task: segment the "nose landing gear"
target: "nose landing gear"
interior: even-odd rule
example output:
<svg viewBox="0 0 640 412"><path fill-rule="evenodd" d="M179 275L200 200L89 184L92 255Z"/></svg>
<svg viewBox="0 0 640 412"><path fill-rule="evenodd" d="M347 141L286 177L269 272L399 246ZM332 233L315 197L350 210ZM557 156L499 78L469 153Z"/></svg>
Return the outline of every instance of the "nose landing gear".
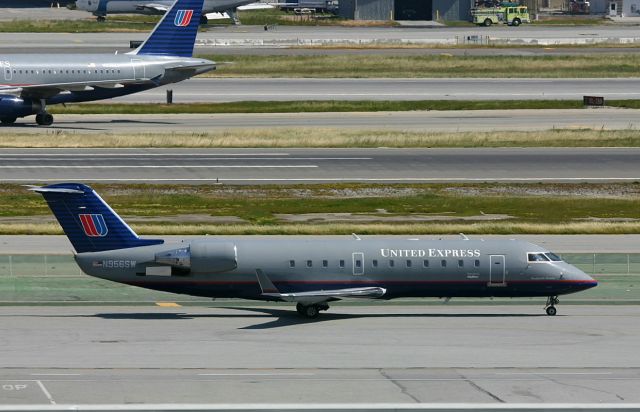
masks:
<svg viewBox="0 0 640 412"><path fill-rule="evenodd" d="M546 314L550 316L555 316L557 312L556 308L555 307L559 302L559 300L557 296L549 296L547 300L545 308Z"/></svg>

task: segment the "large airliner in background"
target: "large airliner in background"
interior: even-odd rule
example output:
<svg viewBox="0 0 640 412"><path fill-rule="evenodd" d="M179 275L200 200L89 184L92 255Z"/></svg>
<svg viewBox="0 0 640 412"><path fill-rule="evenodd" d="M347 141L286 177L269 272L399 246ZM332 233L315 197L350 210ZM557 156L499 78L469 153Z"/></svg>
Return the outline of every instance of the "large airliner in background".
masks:
<svg viewBox="0 0 640 412"><path fill-rule="evenodd" d="M0 123L11 124L19 118L35 114L37 125L51 125L54 117L45 110L48 104L92 101L122 96L181 81L216 68L212 61L192 57L203 4L203 0L177 0L173 6L161 20L143 44L134 51L124 54L20 54L0 56Z"/></svg>
<svg viewBox="0 0 640 412"><path fill-rule="evenodd" d="M195 239L170 244L161 239L142 239L88 186L76 183L62 183L31 189L43 195L77 253L75 259L83 271L89 275L125 284L163 291L213 298L236 298L297 303L298 313L313 319L333 301L352 298L387 299L406 297L547 297L546 314L555 316L559 295L577 292L596 286L598 282L545 248L526 242L514 240L425 240L382 237L363 239L355 235L349 238L313 236L289 238L285 237L229 237Z"/></svg>
<svg viewBox="0 0 640 412"><path fill-rule="evenodd" d="M98 21L104 21L108 14L130 14L134 13L147 14L164 14L171 6L174 0L77 0L75 4L77 9L87 11L92 13L97 17ZM235 23L239 23L236 12L239 7L245 6L256 2L256 0L205 0L199 23L206 24L207 20L206 14L213 13L226 13Z"/></svg>

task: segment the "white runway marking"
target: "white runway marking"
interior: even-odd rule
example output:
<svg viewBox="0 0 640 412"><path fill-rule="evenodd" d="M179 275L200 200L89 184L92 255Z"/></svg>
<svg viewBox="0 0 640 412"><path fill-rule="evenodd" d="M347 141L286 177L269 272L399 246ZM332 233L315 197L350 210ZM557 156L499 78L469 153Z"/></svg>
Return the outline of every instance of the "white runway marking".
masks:
<svg viewBox="0 0 640 412"><path fill-rule="evenodd" d="M41 169L45 168L58 169L123 169L121 168L134 169L140 168L149 169L166 169L201 168L317 168L317 165L25 165L7 166L0 166L3 169Z"/></svg>
<svg viewBox="0 0 640 412"><path fill-rule="evenodd" d="M51 395L44 385L40 380L37 380L38 385L51 404L55 405L56 403Z"/></svg>

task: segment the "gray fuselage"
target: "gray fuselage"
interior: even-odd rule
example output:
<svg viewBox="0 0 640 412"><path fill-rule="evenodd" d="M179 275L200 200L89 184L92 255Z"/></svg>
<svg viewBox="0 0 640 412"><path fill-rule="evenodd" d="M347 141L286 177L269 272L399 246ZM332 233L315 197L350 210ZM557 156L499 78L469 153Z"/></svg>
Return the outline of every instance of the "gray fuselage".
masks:
<svg viewBox="0 0 640 412"><path fill-rule="evenodd" d="M420 240L378 237L365 239L325 237L239 237L233 238L202 239L128 249L78 254L76 259L83 271L90 275L123 283L152 289L210 297L229 297L270 300L262 295L256 277L256 270L264 272L281 292L294 292L375 286L387 289L383 299L403 297L510 296L552 296L580 291L595 286L597 282L580 270L562 261L530 262L528 257L532 253L546 253L545 249L531 243L513 240Z"/></svg>
<svg viewBox="0 0 640 412"><path fill-rule="evenodd" d="M78 0L76 3L77 8L83 10L91 12L95 15L100 16L105 16L109 14L128 14L132 13L153 14L160 14L150 7L140 7L146 4L169 7L175 2L172 0ZM203 14L232 10L240 6L255 2L257 0L204 0Z"/></svg>

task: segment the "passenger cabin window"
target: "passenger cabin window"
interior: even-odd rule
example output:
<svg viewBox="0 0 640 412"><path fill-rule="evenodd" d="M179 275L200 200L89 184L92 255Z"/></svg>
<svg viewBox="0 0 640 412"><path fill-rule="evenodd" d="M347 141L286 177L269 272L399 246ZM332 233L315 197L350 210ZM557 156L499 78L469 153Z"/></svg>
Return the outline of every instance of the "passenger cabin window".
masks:
<svg viewBox="0 0 640 412"><path fill-rule="evenodd" d="M475 260L474 262L474 266L476 267L480 267L480 260Z"/></svg>
<svg viewBox="0 0 640 412"><path fill-rule="evenodd" d="M464 261L462 260L458 260L458 267L462 268L463 266L464 268Z"/></svg>
<svg viewBox="0 0 640 412"><path fill-rule="evenodd" d="M358 259L356 259L355 262L355 267L357 268L361 268L362 266L362 261Z"/></svg>
<svg viewBox="0 0 640 412"><path fill-rule="evenodd" d="M550 260L542 253L529 253L528 256L528 261L531 262L547 262Z"/></svg>
<svg viewBox="0 0 640 412"><path fill-rule="evenodd" d="M339 266L340 268L344 268L345 266L345 262L344 260L340 260L339 262Z"/></svg>
<svg viewBox="0 0 640 412"><path fill-rule="evenodd" d="M411 268L412 266L412 262L411 260L407 260L406 262L406 266L407 268Z"/></svg>
<svg viewBox="0 0 640 412"><path fill-rule="evenodd" d="M323 260L322 262L322 266L323 268L327 268L328 266L328 260Z"/></svg>
<svg viewBox="0 0 640 412"><path fill-rule="evenodd" d="M306 264L308 268L309 267L312 267L312 262L311 260L307 260Z"/></svg>
<svg viewBox="0 0 640 412"><path fill-rule="evenodd" d="M428 268L429 266L429 260L424 260L423 263L423 267Z"/></svg>
<svg viewBox="0 0 640 412"><path fill-rule="evenodd" d="M442 267L446 267L447 265L447 261L445 260L441 260L441 265Z"/></svg>
<svg viewBox="0 0 640 412"><path fill-rule="evenodd" d="M296 267L295 266L295 260L290 260L289 263L290 268Z"/></svg>
<svg viewBox="0 0 640 412"><path fill-rule="evenodd" d="M395 265L395 264L394 260L389 260L389 267L394 267Z"/></svg>
<svg viewBox="0 0 640 412"><path fill-rule="evenodd" d="M373 261L372 259L372 266L374 267L378 267L378 260L374 259Z"/></svg>

